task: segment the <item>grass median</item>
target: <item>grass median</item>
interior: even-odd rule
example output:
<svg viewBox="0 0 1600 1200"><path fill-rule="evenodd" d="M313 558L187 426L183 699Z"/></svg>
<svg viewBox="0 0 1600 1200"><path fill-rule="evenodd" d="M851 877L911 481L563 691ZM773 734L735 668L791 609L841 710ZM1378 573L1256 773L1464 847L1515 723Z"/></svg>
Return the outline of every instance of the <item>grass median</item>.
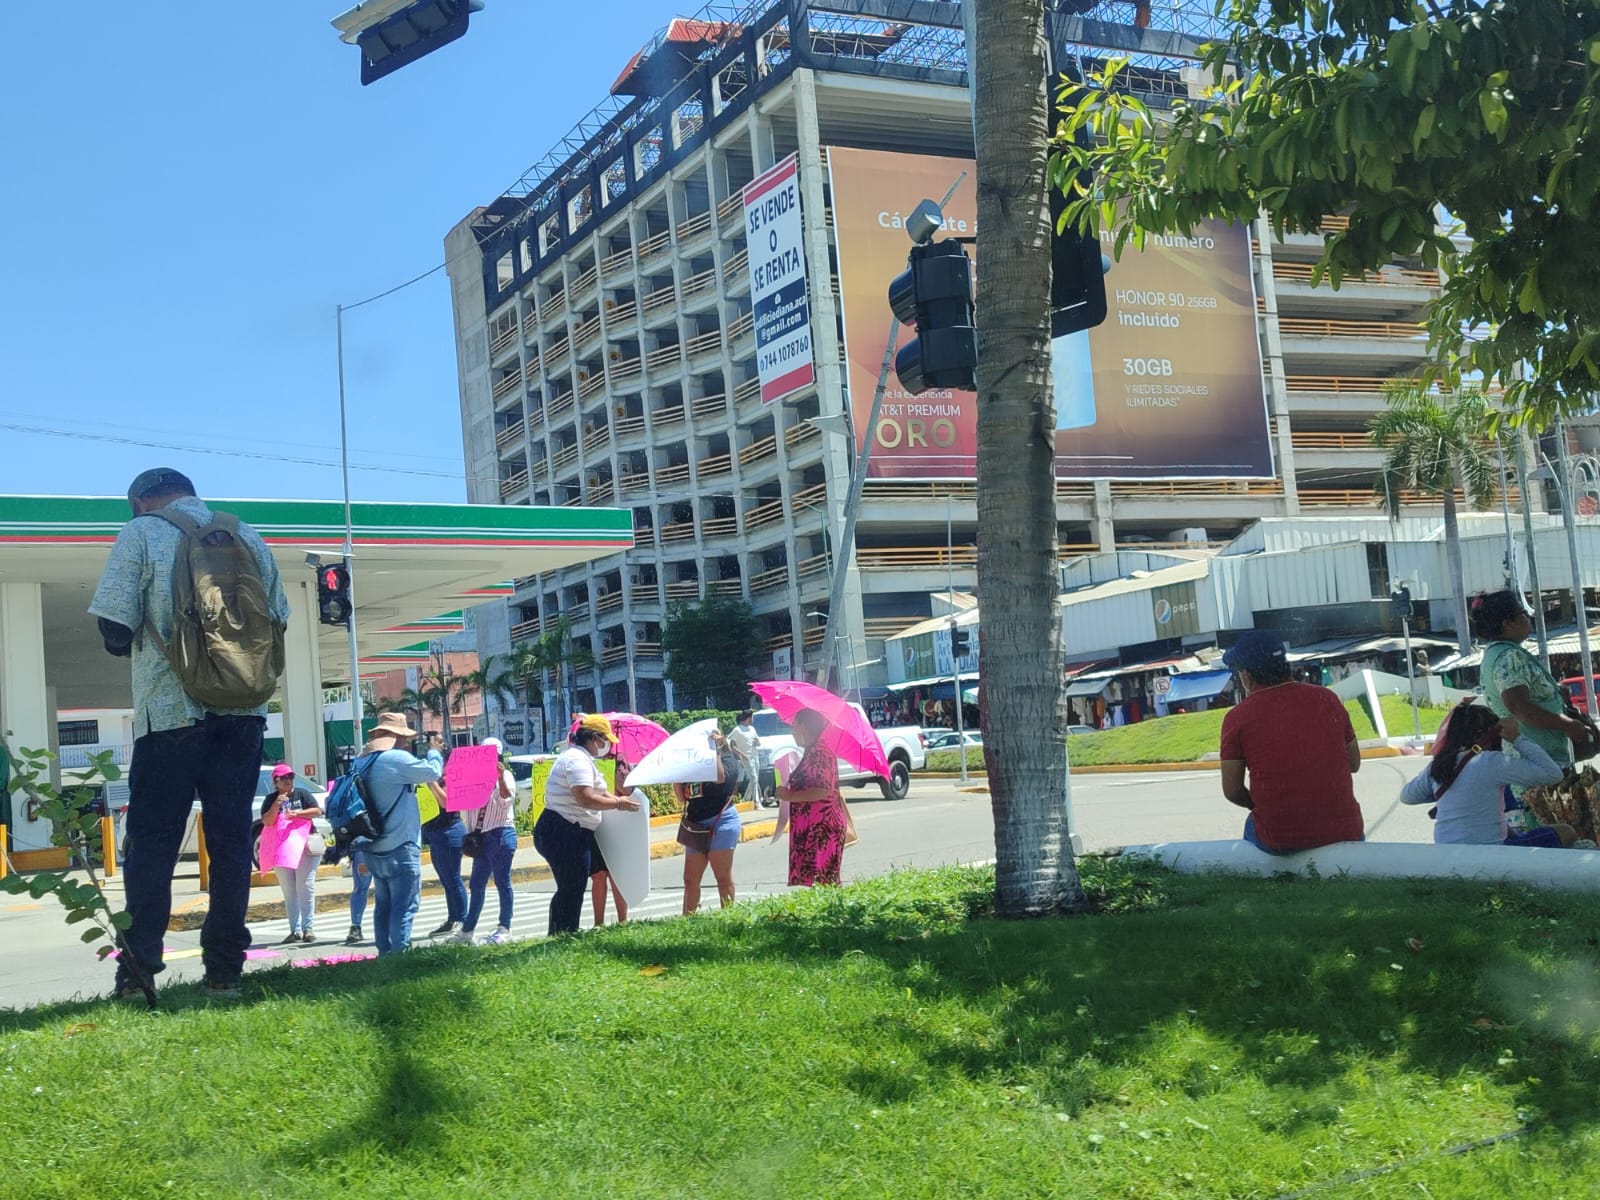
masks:
<svg viewBox="0 0 1600 1200"><path fill-rule="evenodd" d="M1218 751L1224 708L1200 713L1172 715L1112 729L1074 736L1068 739L1068 758L1074 766L1136 765L1195 762ZM1412 711L1404 696L1386 695L1379 698L1390 737L1410 736L1413 730ZM1378 736L1363 701L1345 701L1358 739L1369 740ZM956 750L929 752L926 765L929 771L958 771L961 763ZM1426 735L1434 734L1448 709L1420 706L1417 720ZM983 770L985 766L981 747L967 750L969 770Z"/></svg>
<svg viewBox="0 0 1600 1200"><path fill-rule="evenodd" d="M0 1103L9 1133L1 1194L38 1199L81 1196L258 1197L515 1195L757 1197L1275 1197L1318 1186L1326 1196L1589 1196L1600 1193L1597 900L1436 883L1188 878L1122 860L1084 861L1096 916L1022 923L986 918L992 875L968 868L902 874L698 916L500 948L441 947L383 961L250 975L242 1003L209 1007L192 986L170 988L161 1014L87 1003L0 1014ZM1456 1156L1444 1151L1508 1134L1516 1138Z"/></svg>

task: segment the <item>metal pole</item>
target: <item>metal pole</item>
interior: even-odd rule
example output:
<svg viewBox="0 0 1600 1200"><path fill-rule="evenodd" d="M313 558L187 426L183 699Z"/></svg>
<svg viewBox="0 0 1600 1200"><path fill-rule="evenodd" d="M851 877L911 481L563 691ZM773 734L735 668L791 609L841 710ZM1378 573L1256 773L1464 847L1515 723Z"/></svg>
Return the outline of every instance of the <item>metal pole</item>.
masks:
<svg viewBox="0 0 1600 1200"><path fill-rule="evenodd" d="M1539 575L1529 492L1523 438L1519 430L1515 441L1517 477L1522 498L1522 506L1530 589L1533 596L1534 620L1540 659L1547 672L1550 668L1549 644Z"/></svg>
<svg viewBox="0 0 1600 1200"><path fill-rule="evenodd" d="M353 532L347 428L347 413L343 337L343 305L336 305L336 328L342 476L343 482L344 532L343 553L348 574L351 609L347 622L350 687L350 709L352 724L352 749L358 752L363 744L364 711L360 691L359 656L355 601L355 572L353 558Z"/></svg>
<svg viewBox="0 0 1600 1200"><path fill-rule="evenodd" d="M866 428L850 482L846 506L844 529L834 548L833 576L824 637L825 645L833 646L839 610L842 606L844 588L854 549L854 531L874 435L898 336L899 321L891 316L883 360L874 391ZM825 666L823 683L825 687L832 683L831 664Z"/></svg>
<svg viewBox="0 0 1600 1200"><path fill-rule="evenodd" d="M1576 514L1571 492L1572 480L1568 472L1567 436L1565 424L1558 420L1555 427L1558 462L1556 473L1560 477L1557 484L1562 504L1575 609L1578 629L1586 712L1592 715L1597 713L1591 647L1588 633L1589 621L1583 586L1576 531Z"/></svg>
<svg viewBox="0 0 1600 1200"><path fill-rule="evenodd" d="M1516 566L1508 497L1505 485L1506 468L1503 441L1498 430L1496 436L1497 463L1505 542L1505 555L1504 574L1507 588L1521 592L1519 573Z"/></svg>
<svg viewBox="0 0 1600 1200"><path fill-rule="evenodd" d="M954 651L956 627L953 585L953 531L952 498L947 494L947 595L952 609L949 630L951 639L952 667L956 721L957 742L961 767L961 781L964 786L969 782L967 758L967 749L964 738L964 704L962 695L960 665Z"/></svg>
<svg viewBox="0 0 1600 1200"><path fill-rule="evenodd" d="M1404 639L1409 699L1413 717L1414 737L1419 741L1421 740L1420 719L1417 706L1411 636L1408 618L1402 616L1402 623Z"/></svg>

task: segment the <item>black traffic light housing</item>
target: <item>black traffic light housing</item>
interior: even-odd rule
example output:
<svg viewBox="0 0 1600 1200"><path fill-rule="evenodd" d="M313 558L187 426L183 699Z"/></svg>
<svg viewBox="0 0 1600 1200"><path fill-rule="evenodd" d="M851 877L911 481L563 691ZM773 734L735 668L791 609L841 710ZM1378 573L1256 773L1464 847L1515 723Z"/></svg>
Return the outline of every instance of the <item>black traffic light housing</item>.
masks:
<svg viewBox="0 0 1600 1200"><path fill-rule="evenodd" d="M483 9L482 0L417 0L359 33L355 40L362 54L360 82L365 86L398 70L464 35L467 31L470 13Z"/></svg>
<svg viewBox="0 0 1600 1200"><path fill-rule="evenodd" d="M1074 224L1062 229L1060 223L1068 201L1063 189L1051 186L1049 193L1052 226L1055 231L1052 241L1052 337L1057 338L1102 324L1107 316L1104 263L1097 238L1083 235ZM1092 144L1088 127L1080 127L1073 136L1080 147ZM1078 177L1078 185L1086 191L1093 186L1092 174L1082 171ZM1063 102L1070 105L1072 97L1066 96Z"/></svg>
<svg viewBox="0 0 1600 1200"><path fill-rule="evenodd" d="M951 633L952 653L953 659L958 660L966 656L970 648L970 632L964 629L952 628Z"/></svg>
<svg viewBox="0 0 1600 1200"><path fill-rule="evenodd" d="M971 260L960 241L946 240L914 245L908 257L908 267L889 284L888 297L893 314L901 323L915 327L917 336L897 350L894 364L896 376L907 393L916 394L935 388L975 391L977 356Z"/></svg>
<svg viewBox="0 0 1600 1200"><path fill-rule="evenodd" d="M322 565L317 568L319 622L324 625L347 626L353 615L353 601L351 593L351 579L347 561L336 564Z"/></svg>
<svg viewBox="0 0 1600 1200"><path fill-rule="evenodd" d="M1395 606L1395 613L1401 620L1408 621L1413 617L1413 602L1411 593L1408 586L1397 584L1390 598Z"/></svg>

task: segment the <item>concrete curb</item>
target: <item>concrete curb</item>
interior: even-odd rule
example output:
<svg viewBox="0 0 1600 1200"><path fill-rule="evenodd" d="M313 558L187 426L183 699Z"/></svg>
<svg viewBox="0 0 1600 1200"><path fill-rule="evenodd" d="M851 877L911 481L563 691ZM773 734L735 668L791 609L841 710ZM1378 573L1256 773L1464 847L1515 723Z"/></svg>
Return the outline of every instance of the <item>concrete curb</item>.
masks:
<svg viewBox="0 0 1600 1200"><path fill-rule="evenodd" d="M167 927L172 931L189 931L201 929L209 908L203 896L180 911L175 909ZM270 899L253 899L247 911L247 920L252 923L283 918L286 910L281 895ZM320 893L315 897L315 908L318 913L348 909L351 887L343 886ZM553 877L547 865L541 861L512 866L511 879L513 884L549 880ZM776 827L775 819L748 824L742 827L741 843L769 838ZM674 840L652 841L651 860L682 856L684 848ZM424 871L422 895L441 895L443 889L436 876ZM318 874L320 880L326 871L342 883L349 881L337 868L320 868ZM525 848L531 849L531 838L519 839L519 854ZM274 882L258 886L276 890L278 885ZM665 822L675 826L680 818L673 816ZM663 819L655 818L652 824Z"/></svg>
<svg viewBox="0 0 1600 1200"><path fill-rule="evenodd" d="M1220 768L1220 760L1197 760L1192 762L1135 764L1110 764L1071 766L1071 772L1075 775L1138 773L1159 773L1216 770ZM1362 760L1402 757L1401 751L1394 747L1374 747L1361 750ZM960 771L925 771L915 773L913 778L951 780L960 780ZM969 780L986 778L986 772L981 768L968 767Z"/></svg>

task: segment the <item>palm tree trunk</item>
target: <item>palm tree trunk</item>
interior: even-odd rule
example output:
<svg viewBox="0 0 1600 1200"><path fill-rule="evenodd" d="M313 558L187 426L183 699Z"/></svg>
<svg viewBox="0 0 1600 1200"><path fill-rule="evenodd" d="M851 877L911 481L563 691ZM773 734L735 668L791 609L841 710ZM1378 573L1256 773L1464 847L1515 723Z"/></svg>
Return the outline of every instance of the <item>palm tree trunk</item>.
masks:
<svg viewBox="0 0 1600 1200"><path fill-rule="evenodd" d="M1463 562L1455 495L1459 473L1453 469L1451 483L1443 498L1443 520L1448 569L1453 590L1458 650L1463 656L1471 651L1472 636L1470 631Z"/></svg>
<svg viewBox="0 0 1600 1200"><path fill-rule="evenodd" d="M1062 639L1056 612L1055 416L1051 384L1051 225L1046 183L1048 113L1043 5L1036 0L980 0L976 10L978 37L974 68L979 242L976 302L979 331L977 452L978 588L984 609L979 665L984 683L983 733L996 836L996 906L999 916L1019 917L1082 909L1086 902L1073 859L1066 809L1065 728Z"/></svg>

